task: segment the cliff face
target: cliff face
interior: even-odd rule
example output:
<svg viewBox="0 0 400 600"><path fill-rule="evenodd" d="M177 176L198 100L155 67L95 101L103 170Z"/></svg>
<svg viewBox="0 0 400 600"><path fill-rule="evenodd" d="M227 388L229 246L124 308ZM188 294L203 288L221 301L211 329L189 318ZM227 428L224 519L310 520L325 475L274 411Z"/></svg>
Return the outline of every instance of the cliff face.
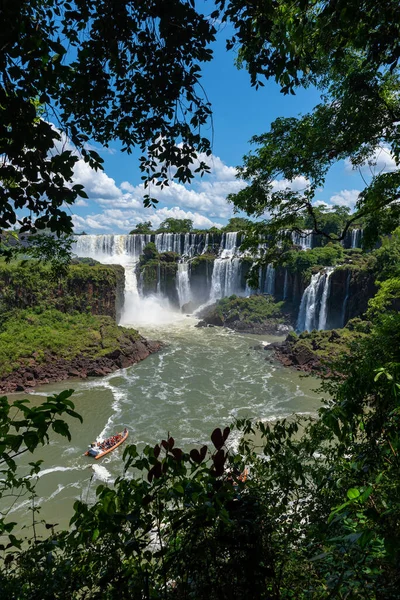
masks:
<svg viewBox="0 0 400 600"><path fill-rule="evenodd" d="M210 294L212 277L213 267L216 256L212 254L205 254L195 258L190 263L190 281L193 299L194 297L196 301L195 304L199 306L207 302L209 298Z"/></svg>
<svg viewBox="0 0 400 600"><path fill-rule="evenodd" d="M352 318L360 316L367 310L368 302L375 294L377 290L375 283L375 276L372 272L362 269L353 269L349 267L336 269L331 276L331 285L328 303L328 314L329 318L328 325L330 329L342 327Z"/></svg>
<svg viewBox="0 0 400 600"><path fill-rule="evenodd" d="M42 265L31 261L8 264L0 263L0 309L4 311L38 307L54 308L64 313L79 312L89 312L95 315L107 315L118 321L122 309L124 284L124 269L118 265L96 265L92 266L84 264L71 265L67 276L57 281L51 279L49 269Z"/></svg>

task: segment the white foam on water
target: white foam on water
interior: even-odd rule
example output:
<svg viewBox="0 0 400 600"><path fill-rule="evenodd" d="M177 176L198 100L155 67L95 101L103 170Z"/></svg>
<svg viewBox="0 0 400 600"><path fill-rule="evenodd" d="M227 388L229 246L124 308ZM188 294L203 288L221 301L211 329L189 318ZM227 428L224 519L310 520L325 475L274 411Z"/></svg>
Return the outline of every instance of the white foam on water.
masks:
<svg viewBox="0 0 400 600"><path fill-rule="evenodd" d="M51 474L57 472L61 472L78 470L81 468L77 466L73 467L70 467L56 466L40 471L37 475L33 476L36 477L40 478L46 475Z"/></svg>
<svg viewBox="0 0 400 600"><path fill-rule="evenodd" d="M93 471L95 475L95 478L105 483L112 482L113 478L111 474L107 469L107 468L101 465L97 464L93 464L92 467Z"/></svg>

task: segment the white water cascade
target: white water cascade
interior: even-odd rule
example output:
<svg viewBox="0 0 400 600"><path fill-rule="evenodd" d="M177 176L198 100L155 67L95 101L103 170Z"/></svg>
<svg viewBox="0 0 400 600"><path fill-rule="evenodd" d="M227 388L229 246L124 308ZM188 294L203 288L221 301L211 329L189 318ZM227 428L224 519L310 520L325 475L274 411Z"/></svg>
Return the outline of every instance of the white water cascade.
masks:
<svg viewBox="0 0 400 600"><path fill-rule="evenodd" d="M313 230L305 230L301 233L293 231L291 235L293 244L301 247L302 250L312 249L313 245Z"/></svg>
<svg viewBox="0 0 400 600"><path fill-rule="evenodd" d="M361 246L362 230L360 229L354 229L352 230L351 231L351 248L357 248Z"/></svg>
<svg viewBox="0 0 400 600"><path fill-rule="evenodd" d="M143 252L144 246L152 240L150 235L135 234L137 235L86 235L76 236L74 244L73 251L78 257L87 257L92 258L104 264L118 264L124 268L125 274L124 304L120 321L121 324L145 324L166 323L176 318L176 311L172 310L168 300L159 294L147 297L140 297L137 280L137 267L140 256Z"/></svg>
<svg viewBox="0 0 400 600"><path fill-rule="evenodd" d="M189 264L186 262L179 262L178 265L178 269L176 277L176 287L178 295L180 310L186 304L190 302L191 298L191 292L189 274Z"/></svg>
<svg viewBox="0 0 400 600"><path fill-rule="evenodd" d="M219 257L214 261L209 301L214 303L217 299L234 294L243 294L241 287L241 262L238 256L239 252L237 238L238 234L235 232L223 233L221 244L221 249Z"/></svg>
<svg viewBox="0 0 400 600"><path fill-rule="evenodd" d="M344 327L348 319L347 318L347 310L350 292L350 284L352 272L350 270L349 272L346 281L345 297L343 303L342 309L341 326Z"/></svg>
<svg viewBox="0 0 400 600"><path fill-rule="evenodd" d="M285 269L284 283L283 296L283 300L286 300L288 297L288 271L289 270Z"/></svg>
<svg viewBox="0 0 400 600"><path fill-rule="evenodd" d="M318 330L325 330L327 324L328 302L329 295L330 289L331 279L330 279L333 272L333 268L327 268L324 280L324 285L323 290L320 307L319 315Z"/></svg>
<svg viewBox="0 0 400 600"><path fill-rule="evenodd" d="M329 296L330 284L330 278L334 269L328 267L324 272L320 272L312 275L311 281L309 285L304 291L301 301L296 328L299 331L311 331L315 329L321 330L326 328L328 313L328 309L327 305Z"/></svg>
<svg viewBox="0 0 400 600"><path fill-rule="evenodd" d="M273 295L275 291L275 269L272 264L268 264L267 266L264 287L264 293L268 294Z"/></svg>

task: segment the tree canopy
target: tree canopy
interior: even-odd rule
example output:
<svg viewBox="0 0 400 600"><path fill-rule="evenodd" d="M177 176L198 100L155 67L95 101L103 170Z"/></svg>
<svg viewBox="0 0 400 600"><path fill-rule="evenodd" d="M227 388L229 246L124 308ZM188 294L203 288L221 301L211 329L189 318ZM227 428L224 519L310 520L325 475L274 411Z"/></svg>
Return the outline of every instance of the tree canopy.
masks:
<svg viewBox="0 0 400 600"><path fill-rule="evenodd" d="M170 171L179 182L189 182L195 173L209 170L204 161L195 169L196 153L211 154L210 141L202 135L202 127L211 116L211 107L200 83L202 63L211 60L216 18L230 24L233 34L226 47L237 50L237 64L249 70L252 85L261 86L265 78L275 78L283 93L294 93L299 86L318 86L323 101L310 113L301 117L276 119L269 132L252 139L259 149L245 157L240 174L250 185L231 198L237 208L257 217L273 216L269 234L295 227L298 213L307 210L316 232L324 234L312 203L317 189L324 184L327 172L336 161L349 158L354 166L375 162L380 147L397 166L399 158L398 128L399 114L398 78L400 10L395 0L377 4L371 0L330 2L277 0L250 4L241 0L214 0L211 16L202 15L192 0L173 0L165 11L164 2L77 2L38 0L2 4L0 110L0 152L3 158L0 170L0 228L8 229L19 219L23 231L47 227L56 232L71 232L71 219L64 208L86 193L80 185L73 185L73 169L79 155L94 169L100 169L103 161L90 142L107 146L118 139L125 153L140 148L140 166L145 184L168 185ZM380 232L387 232L399 218L399 175L397 167L373 175L358 198L355 215L350 217L335 238L343 238L353 221L365 216L364 242L372 244ZM273 182L281 178L291 181L302 176L305 189L273 189ZM147 194L145 206L157 202Z"/></svg>
<svg viewBox="0 0 400 600"><path fill-rule="evenodd" d="M178 219L170 217L164 220L160 225L157 232L178 233L185 233L190 232L193 228L193 221L190 219Z"/></svg>
<svg viewBox="0 0 400 600"><path fill-rule="evenodd" d="M57 233L72 231L71 219L63 207L86 195L81 185L72 185L73 169L79 154L93 169L101 169L103 160L88 142L107 146L117 139L122 145L122 150L130 153L135 146L141 150L140 163L144 181L163 185L167 183L169 167L175 167L174 177L181 182L190 181L193 175L190 169L196 152L211 153L209 141L201 135L201 127L210 116L210 106L200 87L200 64L210 60L211 52L207 45L214 39L215 30L210 20L198 12L190 0L174 0L168 3L168 10L163 2L144 3L133 0L122 4L109 1L34 0L18 2L4 2L1 7L0 112L0 153L2 157L0 172L0 230L14 226L21 209L26 211L19 221L22 231L48 227ZM200 162L199 172L209 169L204 162ZM148 195L144 204L152 204Z"/></svg>
<svg viewBox="0 0 400 600"><path fill-rule="evenodd" d="M148 234L152 232L152 225L151 221L144 221L146 222L141 222L137 223L136 227L131 231L130 230L130 234Z"/></svg>
<svg viewBox="0 0 400 600"><path fill-rule="evenodd" d="M391 232L398 225L400 214L399 130L400 105L399 94L399 6L397 2L387 2L378 6L372 2L293 2L280 0L275 9L268 2L260 11L258 6L240 2L228 8L227 12L237 30L231 42L239 45L239 62L247 67L254 85L262 85L263 77L274 77L285 93L294 93L296 87L314 85L321 93L321 102L309 113L300 117L278 118L272 124L269 132L253 137L252 142L258 147L246 156L238 174L250 185L230 197L235 207L253 216L269 218L268 231L271 240L278 241L289 229L299 229L297 219L305 210L315 232L331 239L344 239L349 227L360 219L364 219L364 245L373 245L379 234ZM324 185L327 174L334 164L348 158L353 168L370 165L371 173L356 201L354 214L348 216L340 231L326 232L313 202L318 191ZM286 185L275 185L280 180L286 181Z"/></svg>

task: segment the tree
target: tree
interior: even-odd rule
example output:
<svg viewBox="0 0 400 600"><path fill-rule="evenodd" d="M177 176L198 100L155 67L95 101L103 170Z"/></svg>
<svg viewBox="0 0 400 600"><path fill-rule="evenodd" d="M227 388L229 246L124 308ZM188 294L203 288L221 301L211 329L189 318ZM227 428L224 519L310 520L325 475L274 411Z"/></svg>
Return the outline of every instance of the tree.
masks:
<svg viewBox="0 0 400 600"><path fill-rule="evenodd" d="M190 232L193 228L193 221L190 219L184 219L166 218L160 225L157 231L159 232L178 233L185 233Z"/></svg>
<svg viewBox="0 0 400 600"><path fill-rule="evenodd" d="M144 222L139 222L136 226L131 232L130 230L130 235L135 234L148 234L152 232L152 225L151 221L146 221Z"/></svg>
<svg viewBox="0 0 400 600"><path fill-rule="evenodd" d="M248 219L244 218L236 217L232 217L234 218L229 219L228 224L221 229L222 232L234 232L245 231L251 227L252 221Z"/></svg>
<svg viewBox="0 0 400 600"><path fill-rule="evenodd" d="M209 43L214 40L215 30L210 20L195 10L190 0L173 0L166 9L164 2L145 3L135 0L117 4L113 1L24 0L18 3L6 2L2 5L0 77L0 153L2 157L0 172L0 230L12 227L17 221L17 212L24 211L19 221L22 232L48 227L54 232L72 232L71 218L62 206L72 204L79 196L87 197L81 185L70 185L78 155L94 169L101 169L103 161L88 141L107 146L117 139L122 145L122 150L129 153L137 146L141 151L140 164L145 184L152 182L161 187L168 183L169 166L177 168L174 177L181 182L190 181L193 175L190 168L198 151L211 155L210 142L199 132L210 115L210 106L201 89L199 64L210 60ZM202 160L197 170L204 173L209 168ZM145 205L153 204L147 195Z"/></svg>
<svg viewBox="0 0 400 600"><path fill-rule="evenodd" d="M278 118L272 123L270 131L251 139L258 148L246 156L238 175L250 184L230 198L236 208L258 217L268 214L267 232L271 241L280 242L290 230L301 230L298 220L304 211L308 214L314 231L329 239L343 239L351 225L364 217L364 244L371 247L380 234L390 232L399 224L400 173L398 166L400 160L398 124L400 116L399 77L400 39L399 4L393 0L378 6L370 0L360 3L355 0L323 3L279 0L279 10L267 2L260 11L258 3L250 5L240 0L227 6L225 18L231 20L236 31L230 43L239 48L239 62L249 70L253 85L262 85L263 77L274 77L284 93L294 93L297 87L313 84L320 90L322 99L312 112L298 118ZM373 172L356 201L355 212L347 217L339 233L325 231L313 203L318 189L324 185L326 174L335 163L348 158L356 169L369 164ZM275 186L278 179L286 180L287 186ZM387 168L382 168L386 158Z"/></svg>
<svg viewBox="0 0 400 600"><path fill-rule="evenodd" d="M399 117L398 73L399 47L399 5L393 0L377 5L374 1L340 0L326 3L283 0L249 3L243 1L215 0L210 18L197 12L193 0L173 0L165 11L164 3L131 0L121 5L110 0L89 2L24 1L20 3L5 2L2 8L0 112L0 153L4 156L0 171L0 229L11 228L17 221L17 212L24 210L20 223L22 232L47 227L56 232L71 232L71 219L62 206L86 195L81 186L71 184L78 153L92 168L101 169L102 158L87 142L91 141L106 146L118 139L127 153L137 146L141 150L140 164L145 185L167 186L171 167L175 167L174 178L183 183L190 181L196 171L202 173L209 169L203 160L195 170L196 153L211 154L210 142L200 133L211 114L211 107L200 86L200 65L213 57L209 45L215 38L214 18L230 22L234 33L227 46L238 50L237 63L248 68L253 86L262 86L264 77L274 77L284 93L293 93L298 86L316 85L323 93L323 101L309 116L276 120L270 133L254 138L261 150L247 157L240 175L252 184L232 198L236 206L257 217L270 210L280 230L293 228L299 212L307 210L313 219L315 231L321 232L311 201L333 163L349 156L355 166L376 160L377 147L392 151L394 161L398 163L397 124ZM380 231L390 231L391 223L399 219L399 176L397 169L373 176L358 199L356 214L348 220L339 237L343 237L356 218L366 217L365 243L372 243ZM291 180L303 175L306 191L272 190L272 183L278 176ZM146 207L157 201L146 195Z"/></svg>

